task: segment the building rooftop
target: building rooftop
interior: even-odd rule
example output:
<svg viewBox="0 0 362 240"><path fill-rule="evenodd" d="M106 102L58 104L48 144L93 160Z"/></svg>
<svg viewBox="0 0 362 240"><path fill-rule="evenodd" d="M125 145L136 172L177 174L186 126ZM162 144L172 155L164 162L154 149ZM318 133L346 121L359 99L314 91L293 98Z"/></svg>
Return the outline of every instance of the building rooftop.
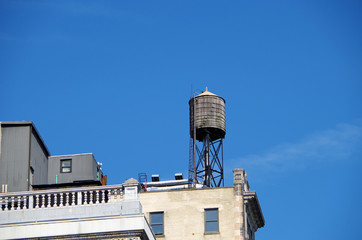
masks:
<svg viewBox="0 0 362 240"><path fill-rule="evenodd" d="M7 126L31 126L35 133L37 138L39 139L40 143L45 150L49 156L51 155L49 150L46 145L39 133L33 122L28 120L23 120L25 121L0 121L0 125Z"/></svg>

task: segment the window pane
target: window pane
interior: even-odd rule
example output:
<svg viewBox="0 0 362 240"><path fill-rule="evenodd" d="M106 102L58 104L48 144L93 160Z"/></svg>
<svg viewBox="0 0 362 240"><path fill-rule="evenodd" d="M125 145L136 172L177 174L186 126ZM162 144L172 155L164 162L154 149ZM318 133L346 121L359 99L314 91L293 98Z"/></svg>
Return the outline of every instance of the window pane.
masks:
<svg viewBox="0 0 362 240"><path fill-rule="evenodd" d="M163 226L161 225L154 225L153 227L152 225L152 229L154 233L155 234L163 234Z"/></svg>
<svg viewBox="0 0 362 240"><path fill-rule="evenodd" d="M206 221L217 221L218 219L218 210L206 210L205 215L206 213Z"/></svg>
<svg viewBox="0 0 362 240"><path fill-rule="evenodd" d="M70 167L70 163L71 165L70 160L66 160L68 161L62 161L62 167Z"/></svg>
<svg viewBox="0 0 362 240"><path fill-rule="evenodd" d="M206 222L206 232L218 232L218 222Z"/></svg>
<svg viewBox="0 0 362 240"><path fill-rule="evenodd" d="M152 214L151 215L151 223L154 224L162 224L163 222L163 213L154 213Z"/></svg>
<svg viewBox="0 0 362 240"><path fill-rule="evenodd" d="M70 172L70 168L68 167L63 167L62 170L62 172Z"/></svg>

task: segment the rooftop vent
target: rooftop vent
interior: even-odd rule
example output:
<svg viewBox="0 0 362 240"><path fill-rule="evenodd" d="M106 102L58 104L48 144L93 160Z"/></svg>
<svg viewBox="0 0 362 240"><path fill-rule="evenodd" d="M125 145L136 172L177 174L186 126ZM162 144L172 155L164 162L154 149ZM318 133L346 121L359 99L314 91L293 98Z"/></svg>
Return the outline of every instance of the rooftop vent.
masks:
<svg viewBox="0 0 362 240"><path fill-rule="evenodd" d="M182 180L183 178L183 174L181 173L176 173L175 176L175 180Z"/></svg>
<svg viewBox="0 0 362 240"><path fill-rule="evenodd" d="M151 178L152 180L152 182L156 182L160 181L160 177L159 174L153 174Z"/></svg>

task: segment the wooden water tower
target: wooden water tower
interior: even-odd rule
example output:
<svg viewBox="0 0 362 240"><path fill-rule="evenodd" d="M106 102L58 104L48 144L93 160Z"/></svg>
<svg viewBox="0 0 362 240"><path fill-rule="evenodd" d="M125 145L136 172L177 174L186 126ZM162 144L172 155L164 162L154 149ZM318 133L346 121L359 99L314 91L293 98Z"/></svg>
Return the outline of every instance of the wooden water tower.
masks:
<svg viewBox="0 0 362 240"><path fill-rule="evenodd" d="M210 92L207 90L196 96L191 97L189 102L190 116L190 150L189 173L189 180L192 181L194 187L198 184L202 184L206 187L219 187L224 185L223 168L223 140L226 134L225 121L225 100L222 98Z"/></svg>

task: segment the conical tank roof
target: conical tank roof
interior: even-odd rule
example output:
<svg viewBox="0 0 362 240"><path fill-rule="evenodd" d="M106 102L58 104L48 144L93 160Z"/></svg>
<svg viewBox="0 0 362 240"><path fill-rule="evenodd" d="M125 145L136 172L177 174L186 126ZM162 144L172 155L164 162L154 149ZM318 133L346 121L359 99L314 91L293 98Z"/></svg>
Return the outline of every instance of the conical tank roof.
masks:
<svg viewBox="0 0 362 240"><path fill-rule="evenodd" d="M212 96L217 96L217 95L210 92L209 92L207 87L205 88L207 89L196 97L201 96L203 96L207 95Z"/></svg>

